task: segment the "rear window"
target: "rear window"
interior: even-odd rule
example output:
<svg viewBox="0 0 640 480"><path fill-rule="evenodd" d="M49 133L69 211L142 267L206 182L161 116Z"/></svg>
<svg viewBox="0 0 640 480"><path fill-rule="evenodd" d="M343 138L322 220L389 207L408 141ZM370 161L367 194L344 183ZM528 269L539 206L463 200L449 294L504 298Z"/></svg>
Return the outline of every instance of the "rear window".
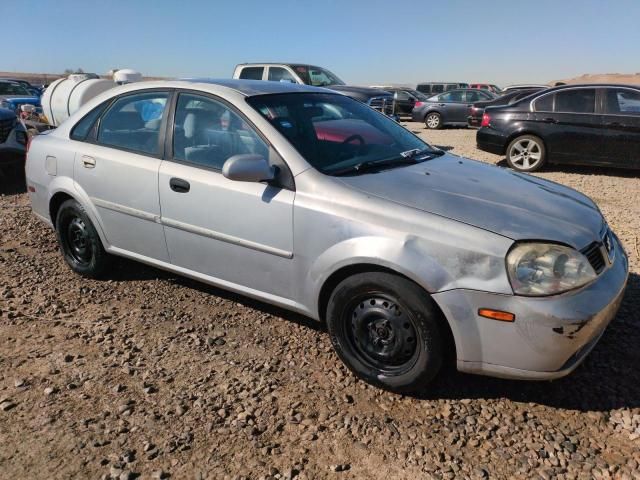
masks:
<svg viewBox="0 0 640 480"><path fill-rule="evenodd" d="M241 79L258 80L262 80L264 69L264 67L244 67L241 71L239 78Z"/></svg>

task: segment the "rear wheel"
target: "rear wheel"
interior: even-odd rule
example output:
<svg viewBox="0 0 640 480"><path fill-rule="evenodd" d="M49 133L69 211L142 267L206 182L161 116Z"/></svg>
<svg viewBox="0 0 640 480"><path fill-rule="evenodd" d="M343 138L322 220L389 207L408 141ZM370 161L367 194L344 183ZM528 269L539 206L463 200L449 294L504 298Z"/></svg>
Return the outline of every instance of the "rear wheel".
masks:
<svg viewBox="0 0 640 480"><path fill-rule="evenodd" d="M532 135L526 135L515 138L507 148L507 163L512 169L523 172L533 172L539 170L544 164L546 160L546 153L544 145L540 138Z"/></svg>
<svg viewBox="0 0 640 480"><path fill-rule="evenodd" d="M56 228L57 238L64 258L66 262L74 272L89 278L98 278L106 271L110 263L110 257L105 251L98 234L93 224L83 208L77 201L70 199L61 204L56 217Z"/></svg>
<svg viewBox="0 0 640 480"><path fill-rule="evenodd" d="M440 114L435 112L433 112L426 115L425 120L425 125L430 129L440 129L442 126L442 122Z"/></svg>
<svg viewBox="0 0 640 480"><path fill-rule="evenodd" d="M363 273L347 278L336 287L329 300L327 311L327 321L332 343L343 362L358 376L368 382L388 390L405 393L417 390L429 383L441 368L443 357L443 340L438 323L440 313L426 292L412 282L402 277L387 273Z"/></svg>

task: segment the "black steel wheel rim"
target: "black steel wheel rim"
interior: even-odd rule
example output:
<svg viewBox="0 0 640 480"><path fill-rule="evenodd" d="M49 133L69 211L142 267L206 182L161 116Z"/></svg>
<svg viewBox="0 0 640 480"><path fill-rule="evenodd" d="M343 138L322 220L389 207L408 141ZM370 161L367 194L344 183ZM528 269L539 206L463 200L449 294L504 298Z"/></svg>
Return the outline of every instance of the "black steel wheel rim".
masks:
<svg viewBox="0 0 640 480"><path fill-rule="evenodd" d="M84 265L88 265L91 261L93 255L91 241L85 222L79 217L73 217L69 222L66 229L66 241L68 254L78 263Z"/></svg>
<svg viewBox="0 0 640 480"><path fill-rule="evenodd" d="M346 310L345 332L352 350L361 362L371 368L387 374L400 374L406 372L414 365L420 350L418 331L415 321L410 313L396 300L386 295L380 294L371 294L354 301Z"/></svg>

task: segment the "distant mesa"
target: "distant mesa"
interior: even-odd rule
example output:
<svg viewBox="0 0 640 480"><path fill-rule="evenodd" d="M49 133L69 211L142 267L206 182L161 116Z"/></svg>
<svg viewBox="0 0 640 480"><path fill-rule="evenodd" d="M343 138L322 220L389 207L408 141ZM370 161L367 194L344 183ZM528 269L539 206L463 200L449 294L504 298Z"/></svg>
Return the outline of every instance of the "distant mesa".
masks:
<svg viewBox="0 0 640 480"><path fill-rule="evenodd" d="M585 74L568 79L556 80L549 82L550 85L556 85L556 83L560 82L568 84L599 83L630 84L640 84L640 73L631 74L611 73L606 73L602 74Z"/></svg>

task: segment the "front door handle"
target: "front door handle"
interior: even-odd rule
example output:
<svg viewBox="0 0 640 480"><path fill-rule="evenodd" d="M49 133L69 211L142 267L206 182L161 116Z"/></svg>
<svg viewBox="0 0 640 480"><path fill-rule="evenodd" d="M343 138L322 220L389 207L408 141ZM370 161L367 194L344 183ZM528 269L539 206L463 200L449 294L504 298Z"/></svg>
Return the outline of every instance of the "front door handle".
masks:
<svg viewBox="0 0 640 480"><path fill-rule="evenodd" d="M190 183L182 179L173 177L175 178L171 178L169 184L172 191L179 193L185 193L189 192L190 188Z"/></svg>
<svg viewBox="0 0 640 480"><path fill-rule="evenodd" d="M96 163L95 158L86 155L82 155L82 162L84 167L87 168L95 168Z"/></svg>
<svg viewBox="0 0 640 480"><path fill-rule="evenodd" d="M542 121L546 123L552 123L556 124L559 123L557 119L550 117L547 117L542 119Z"/></svg>
<svg viewBox="0 0 640 480"><path fill-rule="evenodd" d="M619 127L624 126L619 122L608 122L610 123L605 123L605 126L608 127Z"/></svg>

